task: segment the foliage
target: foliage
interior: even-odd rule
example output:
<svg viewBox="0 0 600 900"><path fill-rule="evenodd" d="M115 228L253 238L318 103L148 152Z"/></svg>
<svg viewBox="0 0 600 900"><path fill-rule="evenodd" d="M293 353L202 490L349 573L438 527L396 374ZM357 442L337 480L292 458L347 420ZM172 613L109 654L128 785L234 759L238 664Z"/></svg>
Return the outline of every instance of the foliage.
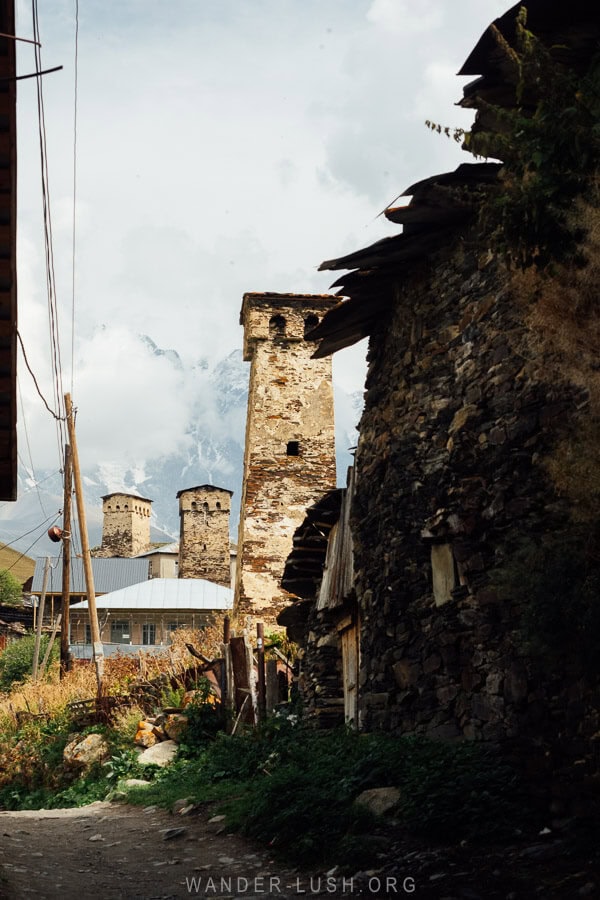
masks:
<svg viewBox="0 0 600 900"><path fill-rule="evenodd" d="M35 642L35 635L27 635L9 643L0 656L0 690L9 691L14 682L22 681L32 670ZM40 664L48 647L49 635L41 635L39 660ZM55 643L52 649L51 660L58 659L58 647Z"/></svg>
<svg viewBox="0 0 600 900"><path fill-rule="evenodd" d="M186 706L185 711L188 721L180 753L189 756L197 756L205 747L207 743L211 741L225 728L226 720L224 709L211 690L211 684L207 677L202 676L198 680L195 687L195 694L191 702Z"/></svg>
<svg viewBox="0 0 600 900"><path fill-rule="evenodd" d="M347 729L323 733L302 725L295 718L274 717L256 730L234 736L221 734L207 747L198 762L182 760L160 773L152 787L128 795L131 801L169 806L183 795L196 801L225 798L221 808L227 815L229 826L264 842L298 864L315 864L332 859L360 864L366 860L360 835L373 831L373 816L353 802L361 791L374 786L398 785L402 797L396 816L408 831L431 838L484 840L514 834L516 822L522 825L524 817L515 774L507 765L475 744L446 744L419 738L396 738L380 735L359 735Z"/></svg>
<svg viewBox="0 0 600 900"><path fill-rule="evenodd" d="M497 158L503 162L502 179L498 190L481 207L481 225L495 234L499 249L503 250L509 261L522 268L534 265L541 269L556 261L584 262L578 249L584 233L572 217L573 201L589 189L590 181L596 178L600 161L600 54L594 58L588 71L582 75L559 63L553 54L526 26L527 16L525 7L521 7L516 23L516 47L511 47L497 29L492 29L515 85L514 107L509 109L477 100L489 126L470 132L447 128L428 121L428 127L464 143L464 147L476 156Z"/></svg>
<svg viewBox="0 0 600 900"><path fill-rule="evenodd" d="M9 570L4 570L0 572L0 604L16 606L22 603L23 592L21 584Z"/></svg>

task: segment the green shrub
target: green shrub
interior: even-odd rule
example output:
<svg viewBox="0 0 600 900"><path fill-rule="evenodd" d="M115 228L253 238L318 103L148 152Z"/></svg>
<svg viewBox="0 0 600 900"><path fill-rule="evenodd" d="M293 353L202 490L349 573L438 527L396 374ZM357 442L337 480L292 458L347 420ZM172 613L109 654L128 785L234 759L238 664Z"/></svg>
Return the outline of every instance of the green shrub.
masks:
<svg viewBox="0 0 600 900"><path fill-rule="evenodd" d="M9 643L0 656L0 690L9 691L15 681L21 681L32 672L35 641L35 635L30 634ZM43 660L48 645L49 635L41 635L39 662ZM51 661L58 658L58 647L56 642L52 648Z"/></svg>
<svg viewBox="0 0 600 900"><path fill-rule="evenodd" d="M0 572L0 604L11 605L15 606L22 604L23 592L21 583L8 570L4 570Z"/></svg>

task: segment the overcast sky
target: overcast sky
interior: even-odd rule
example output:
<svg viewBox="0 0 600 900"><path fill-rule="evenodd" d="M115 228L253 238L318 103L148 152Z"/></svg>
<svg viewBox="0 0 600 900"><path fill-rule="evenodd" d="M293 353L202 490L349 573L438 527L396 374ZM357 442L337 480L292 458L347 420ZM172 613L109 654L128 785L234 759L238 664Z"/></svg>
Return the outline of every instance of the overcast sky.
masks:
<svg viewBox="0 0 600 900"><path fill-rule="evenodd" d="M377 214L412 182L470 160L455 144L426 130L424 119L468 127L472 117L453 105L461 96L463 80L455 75L486 26L511 5L497 0L80 0L79 21L74 402L79 409L78 430L82 466L160 455L183 439L190 393L166 359L153 357L137 336L146 333L159 347L176 349L188 367L204 356L212 363L242 345L239 312L243 291L326 292L336 274L316 272L319 263L399 231ZM43 79L65 391L71 389L71 349L75 0L39 0L43 68L64 67ZM35 87L33 79L18 83L19 232L18 237L19 320L30 361L45 391L51 396ZM31 449L36 468L60 467L52 423L20 361L20 384ZM336 357L335 377L347 389L362 388L364 346ZM17 0L17 35L32 37L30 2ZM31 46L19 44L18 74L35 70ZM27 458L21 430L20 452Z"/></svg>

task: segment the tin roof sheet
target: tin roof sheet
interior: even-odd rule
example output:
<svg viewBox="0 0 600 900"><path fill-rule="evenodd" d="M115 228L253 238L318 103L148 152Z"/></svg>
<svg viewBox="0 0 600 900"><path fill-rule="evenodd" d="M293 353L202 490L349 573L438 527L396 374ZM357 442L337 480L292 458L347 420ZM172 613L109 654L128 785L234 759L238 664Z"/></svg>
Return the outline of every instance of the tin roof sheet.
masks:
<svg viewBox="0 0 600 900"><path fill-rule="evenodd" d="M149 563L147 558L92 558L92 570L96 594L103 594L148 580L149 572ZM83 565L83 559L73 557L71 561L70 594L86 594L86 588ZM50 567L47 588L47 594L58 594L62 592L62 558L55 557L50 559ZM37 558L31 591L36 594L42 592L45 558Z"/></svg>
<svg viewBox="0 0 600 900"><path fill-rule="evenodd" d="M97 599L97 608L102 609L153 610L231 610L233 605L233 589L200 579L168 579L154 579L130 586L104 595ZM87 600L72 605L71 610L87 610Z"/></svg>

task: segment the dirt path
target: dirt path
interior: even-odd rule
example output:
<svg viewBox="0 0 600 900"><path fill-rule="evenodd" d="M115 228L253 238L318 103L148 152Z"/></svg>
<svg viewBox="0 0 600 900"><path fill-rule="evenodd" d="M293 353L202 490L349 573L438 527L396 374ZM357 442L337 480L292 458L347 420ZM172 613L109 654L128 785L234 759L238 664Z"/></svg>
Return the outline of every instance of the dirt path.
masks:
<svg viewBox="0 0 600 900"><path fill-rule="evenodd" d="M45 811L0 812L1 867L0 872L0 899L7 900L38 898L45 900L171 900L192 896L225 899L242 896L246 900L264 896L296 897L304 891L314 897L322 894L304 885L304 875L276 864L264 849L255 847L238 836L215 832L215 826L208 824L211 813L203 809L200 814L182 817L154 807L142 808L99 802L83 808Z"/></svg>

